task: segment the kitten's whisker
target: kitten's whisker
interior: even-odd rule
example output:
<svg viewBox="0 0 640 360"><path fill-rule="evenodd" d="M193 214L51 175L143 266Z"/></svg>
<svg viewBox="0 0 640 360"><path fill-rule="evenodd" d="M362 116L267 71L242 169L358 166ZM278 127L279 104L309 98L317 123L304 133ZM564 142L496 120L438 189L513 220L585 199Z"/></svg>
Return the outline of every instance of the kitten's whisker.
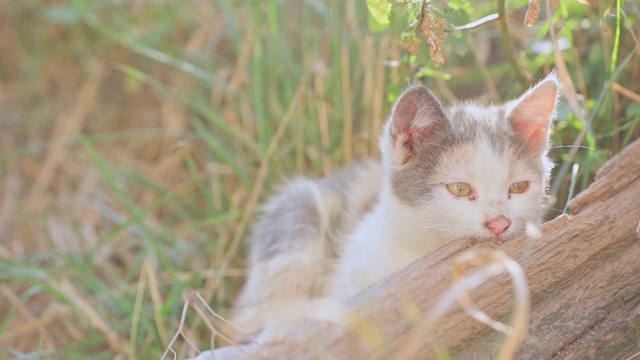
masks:
<svg viewBox="0 0 640 360"><path fill-rule="evenodd" d="M410 225L417 226L444 226L442 222L438 221L433 221L429 222L415 222Z"/></svg>
<svg viewBox="0 0 640 360"><path fill-rule="evenodd" d="M401 227L401 228L398 229L417 228L424 228L428 229L433 228L448 228L448 226L443 224L433 224L427 223L425 224L413 224Z"/></svg>
<svg viewBox="0 0 640 360"><path fill-rule="evenodd" d="M525 162L530 160L530 159L534 158L538 156L537 154L530 154L525 158L524 159Z"/></svg>
<svg viewBox="0 0 640 360"><path fill-rule="evenodd" d="M517 151L516 150L515 158L517 158L520 154L522 150L528 142L531 135L531 133L529 133L526 138L522 141ZM527 160L533 155L531 155L525 160Z"/></svg>
<svg viewBox="0 0 640 360"><path fill-rule="evenodd" d="M557 145L559 146L554 146L550 147L550 151L551 149L570 148L574 148L587 149L595 151L601 151L597 149L589 146L577 145Z"/></svg>
<svg viewBox="0 0 640 360"><path fill-rule="evenodd" d="M424 142L427 144L439 147L445 150L450 150L450 148L445 146L444 145L433 142Z"/></svg>

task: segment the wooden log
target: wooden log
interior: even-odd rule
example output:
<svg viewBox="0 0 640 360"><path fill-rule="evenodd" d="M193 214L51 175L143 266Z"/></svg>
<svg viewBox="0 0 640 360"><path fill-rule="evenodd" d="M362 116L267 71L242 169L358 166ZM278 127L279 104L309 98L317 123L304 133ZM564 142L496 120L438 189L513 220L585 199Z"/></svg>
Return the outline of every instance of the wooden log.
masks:
<svg viewBox="0 0 640 360"><path fill-rule="evenodd" d="M640 235L638 231L640 219L640 140L637 140L603 166L592 185L572 200L569 206L572 214L559 217L545 224L539 241L522 237L497 246L521 265L526 273L532 303L529 333L517 355L518 359L626 358L640 352ZM468 249L487 245L458 242L446 246L412 264L348 301L350 325L344 326L327 322L315 322L299 329L285 340L264 345L244 357L254 359L341 359L434 358L439 354L448 354L457 359L475 358L482 359L492 358L504 339L503 335L470 318L460 306L456 306L427 331L422 326L442 293L452 285L453 257ZM482 310L495 319L508 319L512 298L512 286L507 276L497 276L470 293Z"/></svg>

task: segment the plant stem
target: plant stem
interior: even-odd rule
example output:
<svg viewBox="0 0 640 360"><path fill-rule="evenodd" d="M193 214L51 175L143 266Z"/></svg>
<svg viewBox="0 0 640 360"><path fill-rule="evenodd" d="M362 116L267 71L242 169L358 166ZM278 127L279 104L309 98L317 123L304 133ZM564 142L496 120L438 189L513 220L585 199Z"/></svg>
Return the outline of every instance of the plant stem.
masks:
<svg viewBox="0 0 640 360"><path fill-rule="evenodd" d="M621 33L621 22L622 16L621 12L622 0L616 0L616 31L610 65L610 72L613 73L615 72L618 58L619 49Z"/></svg>
<svg viewBox="0 0 640 360"><path fill-rule="evenodd" d="M524 88L528 88L530 84L529 76L525 72L517 63L517 56L510 40L509 31L506 17L505 4L505 0L497 0L497 7L500 26L501 40L505 54L509 63L515 72L518 80Z"/></svg>

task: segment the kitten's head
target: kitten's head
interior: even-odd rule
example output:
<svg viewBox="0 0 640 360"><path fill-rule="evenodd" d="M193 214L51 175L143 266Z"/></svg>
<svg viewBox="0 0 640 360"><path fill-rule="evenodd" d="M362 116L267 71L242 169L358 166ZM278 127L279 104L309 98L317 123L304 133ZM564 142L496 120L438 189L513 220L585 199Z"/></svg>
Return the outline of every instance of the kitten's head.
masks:
<svg viewBox="0 0 640 360"><path fill-rule="evenodd" d="M427 228L429 233L451 238L471 236L483 239L498 238L505 240L523 234L528 224L539 224L542 213L542 200L547 190L551 163L547 157L549 131L557 103L558 83L553 73L519 98L501 106L484 107L471 103L456 105L445 109L431 92L423 85L411 85L395 104L381 140L381 145L387 180L395 205L412 218L410 222L419 222L412 229Z"/></svg>

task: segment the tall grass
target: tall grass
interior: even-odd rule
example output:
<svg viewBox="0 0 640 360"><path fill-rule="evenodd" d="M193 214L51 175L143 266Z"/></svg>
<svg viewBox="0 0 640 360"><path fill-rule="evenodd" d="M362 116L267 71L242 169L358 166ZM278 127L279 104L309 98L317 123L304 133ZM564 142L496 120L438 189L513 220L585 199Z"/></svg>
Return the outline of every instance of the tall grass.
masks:
<svg viewBox="0 0 640 360"><path fill-rule="evenodd" d="M227 309L244 277L244 242L259 203L280 183L294 175L323 176L358 158L377 155L377 136L393 99L415 73L447 101L461 98L507 99L522 91L500 49L498 25L491 23L452 39L443 66L437 67L425 56L410 59L391 35L368 32L365 2L332 0L320 1L187 1L127 2L77 0L61 1L2 1L0 7L0 150L0 358L61 358L68 359L159 358L179 325L183 303L197 290L214 310ZM560 109L552 154L559 164L580 165L574 177L561 166L553 187L559 201L554 207L562 210L571 182L576 193L589 185L599 165L640 135L639 64L633 33L638 31L638 3L623 3L624 18L607 16L602 30L597 12L585 6L560 2L552 11L557 35L579 103L584 121L566 103ZM549 48L549 28L543 18L534 30L520 27L523 3L507 3L511 24L511 41L520 53L519 64L536 78L554 67L554 51L535 52L530 44ZM211 331L195 310L187 312L185 335L202 348L208 348ZM497 11L494 2L479 2L469 21ZM186 341L173 347L183 355L194 351ZM585 139L573 144L582 131Z"/></svg>

